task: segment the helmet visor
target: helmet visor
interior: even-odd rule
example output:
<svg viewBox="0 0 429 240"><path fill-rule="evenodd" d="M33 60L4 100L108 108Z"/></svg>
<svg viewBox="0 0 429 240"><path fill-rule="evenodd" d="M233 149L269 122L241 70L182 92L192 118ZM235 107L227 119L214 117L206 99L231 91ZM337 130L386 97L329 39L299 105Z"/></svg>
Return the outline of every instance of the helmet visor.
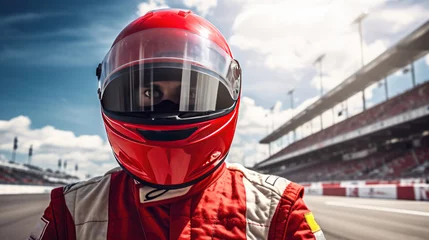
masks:
<svg viewBox="0 0 429 240"><path fill-rule="evenodd" d="M117 112L157 112L164 113L187 112L199 112L220 111L231 107L234 103L234 99L227 88L219 79L219 77L193 69L185 69L169 67L164 66L170 64L148 64L131 67L118 72L115 74L105 90L101 100L103 107L107 110Z"/></svg>
<svg viewBox="0 0 429 240"><path fill-rule="evenodd" d="M222 49L208 39L181 29L151 29L135 33L123 39L115 44L106 56L101 66L100 85L100 96L103 107L107 110L117 112L162 112L166 113L181 112L206 112L223 110L231 107L238 98L240 92L241 78L241 71L237 62L233 59Z"/></svg>

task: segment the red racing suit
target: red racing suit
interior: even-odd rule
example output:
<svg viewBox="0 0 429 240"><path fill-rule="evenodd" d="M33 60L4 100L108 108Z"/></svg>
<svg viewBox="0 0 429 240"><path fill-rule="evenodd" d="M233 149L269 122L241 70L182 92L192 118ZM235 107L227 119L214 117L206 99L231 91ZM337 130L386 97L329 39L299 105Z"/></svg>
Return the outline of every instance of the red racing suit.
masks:
<svg viewBox="0 0 429 240"><path fill-rule="evenodd" d="M55 189L51 193L51 201L39 223L33 231L29 239L57 240L94 239L106 240L121 239L284 239L292 240L305 239L326 239L303 201L303 187L278 176L260 174L236 164L223 164L218 170L203 181L185 188L172 190L156 189L139 184L120 168L110 171L101 177Z"/></svg>

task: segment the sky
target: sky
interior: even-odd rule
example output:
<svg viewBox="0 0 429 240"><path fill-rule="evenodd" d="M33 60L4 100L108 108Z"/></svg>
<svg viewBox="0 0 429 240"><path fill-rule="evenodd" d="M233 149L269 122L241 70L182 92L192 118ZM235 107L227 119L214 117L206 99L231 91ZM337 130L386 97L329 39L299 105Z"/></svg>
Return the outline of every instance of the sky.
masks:
<svg viewBox="0 0 429 240"><path fill-rule="evenodd" d="M100 113L95 68L108 51L115 37L130 22L150 10L167 7L189 9L211 21L224 35L230 44L234 56L241 64L243 71L243 94L237 130L228 160L250 166L268 156L268 146L257 144L261 138L320 97L320 85L318 70L312 63L321 54L326 54L322 70L324 92L328 91L360 68L360 48L357 27L351 22L364 11L370 12L362 23L364 63L369 62L429 19L429 0L390 1L386 0L293 0L285 1L269 0L265 1L247 0L196 0L102 1L83 0L70 2L49 0L41 2L29 1L25 4L11 0L0 9L0 107L0 160L10 160L14 135L19 137L17 162L26 162L29 145L33 145L34 155L31 163L42 167L56 169L58 159L67 160L69 167L79 163L79 174L100 174L116 166L105 133ZM396 95L411 87L410 74L403 74L402 69L388 78L389 94ZM385 100L384 92L378 83L366 89L367 104L371 106ZM429 74L429 57L425 56L415 63L417 83L424 82ZM348 101L350 108L357 113L361 107L360 97L356 96ZM290 105L290 99L286 92L294 88L294 110ZM326 122L341 121L325 114Z"/></svg>

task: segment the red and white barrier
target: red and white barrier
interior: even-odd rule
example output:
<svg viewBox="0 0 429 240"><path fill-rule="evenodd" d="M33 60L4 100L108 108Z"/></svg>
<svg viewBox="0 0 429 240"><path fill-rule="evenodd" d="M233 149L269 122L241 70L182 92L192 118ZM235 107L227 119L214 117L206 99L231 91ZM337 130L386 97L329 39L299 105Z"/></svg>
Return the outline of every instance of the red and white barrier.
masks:
<svg viewBox="0 0 429 240"><path fill-rule="evenodd" d="M358 185L338 186L330 185L330 186L319 184L313 184L309 186L305 186L305 194L313 195L336 196L358 197L367 198L395 199L410 200L414 200L429 201L429 184L414 184L410 185L390 184L362 185Z"/></svg>
<svg viewBox="0 0 429 240"><path fill-rule="evenodd" d="M399 185L403 186L407 186L417 184L421 184L425 183L425 179L421 178L404 178L406 179L388 180L355 180L341 181L321 182L301 183L302 186L307 187L312 186L334 187L346 187L351 185L355 186L374 185L385 184L383 185L390 184Z"/></svg>

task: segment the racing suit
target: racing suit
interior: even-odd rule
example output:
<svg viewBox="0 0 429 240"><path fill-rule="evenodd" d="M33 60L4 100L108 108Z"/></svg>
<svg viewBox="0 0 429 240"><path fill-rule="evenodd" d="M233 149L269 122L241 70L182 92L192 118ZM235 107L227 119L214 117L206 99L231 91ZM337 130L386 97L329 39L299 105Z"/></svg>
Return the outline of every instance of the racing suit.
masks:
<svg viewBox="0 0 429 240"><path fill-rule="evenodd" d="M224 164L204 181L185 188L172 190L156 189L139 184L120 168L112 170L101 177L55 189L51 193L51 201L29 239L63 239L67 240L82 239L217 239L288 239L292 240L303 239L325 239L321 230L303 201L303 187L288 180L277 176L260 174L236 164Z"/></svg>

